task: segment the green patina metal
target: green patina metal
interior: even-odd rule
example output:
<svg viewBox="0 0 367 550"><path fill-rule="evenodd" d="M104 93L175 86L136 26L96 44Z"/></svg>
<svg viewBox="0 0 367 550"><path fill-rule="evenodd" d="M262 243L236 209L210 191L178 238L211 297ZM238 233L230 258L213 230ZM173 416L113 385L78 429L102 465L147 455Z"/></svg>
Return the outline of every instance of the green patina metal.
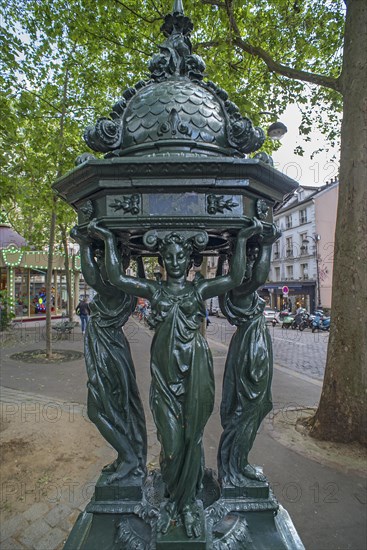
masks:
<svg viewBox="0 0 367 550"><path fill-rule="evenodd" d="M122 98L114 105L110 118L100 118L95 125L87 128L84 136L88 145L95 151L108 152L107 156L152 156L169 152L193 152L199 155L234 155L238 156L255 151L261 147L265 140L264 132L259 128L254 128L249 118L241 116L237 106L229 100L227 93L212 82L203 80L205 67L205 63L198 55L192 54L190 35L193 25L190 19L184 15L182 5L175 5L172 14L167 15L161 29L167 38L160 48L160 53L154 55L149 64L151 78L147 81L141 81L125 91Z"/></svg>
<svg viewBox="0 0 367 550"><path fill-rule="evenodd" d="M116 461L103 470L93 498L79 518L64 548L70 549L172 549L303 548L285 511L279 506L261 469L249 463L248 456L261 421L271 409L272 347L262 314L263 304L255 291L267 278L272 244L279 235L272 222L272 208L297 187L296 183L273 168L271 158L262 152L248 159L247 155L260 149L266 136L243 115L222 88L204 79L205 64L199 56L193 54L190 39L193 23L184 13L181 1L176 0L171 14L167 15L161 28L166 38L149 63L150 78L126 90L109 115L86 129L84 138L91 149L106 154L102 160L86 153L77 158L77 167L54 184L55 190L78 211L78 225L71 234L80 243L82 270L87 281L97 292L85 340L85 352L88 375L88 414L118 455ZM213 407L214 381L210 351L199 329L205 314L205 299L220 295L222 311L237 328L229 349L224 377L221 416L223 432L218 451L218 474L204 468L202 434ZM132 310L135 295L150 299L152 307L150 322L155 331L151 352L151 387L150 404L162 450L159 470L146 472L146 428L129 347L121 329ZM217 278L188 280L186 274L193 261L197 266L205 255L220 256ZM154 254L166 269L167 280L146 280L141 257ZM138 259L138 277L127 276L125 270L131 258ZM223 258L230 258L230 272L223 276L221 272Z"/></svg>

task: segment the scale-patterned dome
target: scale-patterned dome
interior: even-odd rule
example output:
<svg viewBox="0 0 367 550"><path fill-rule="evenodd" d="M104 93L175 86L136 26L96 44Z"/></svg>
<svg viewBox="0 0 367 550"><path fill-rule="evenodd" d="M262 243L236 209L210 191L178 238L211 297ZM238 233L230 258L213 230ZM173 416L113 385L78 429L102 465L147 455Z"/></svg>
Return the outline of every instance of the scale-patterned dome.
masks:
<svg viewBox="0 0 367 550"><path fill-rule="evenodd" d="M152 83L142 89L129 104L123 119L124 127L122 142L124 149L136 145L145 143L146 145L161 140L187 140L209 144L224 148L228 146L225 129L226 121L222 106L209 90L185 78L179 78L157 83Z"/></svg>
<svg viewBox="0 0 367 550"><path fill-rule="evenodd" d="M160 48L160 53L153 56L149 63L151 77L150 81L141 81L124 92L122 97L114 106L109 118L104 117L99 119L96 124L87 128L84 136L87 143L94 150L107 153L106 156L145 155L170 152L243 156L260 148L266 138L261 128L254 128L250 120L242 116L237 106L229 100L226 92L211 82L203 80L205 65L202 59L193 53L189 36L193 27L189 18L184 16L180 2L180 9L166 16L162 29L167 38Z"/></svg>

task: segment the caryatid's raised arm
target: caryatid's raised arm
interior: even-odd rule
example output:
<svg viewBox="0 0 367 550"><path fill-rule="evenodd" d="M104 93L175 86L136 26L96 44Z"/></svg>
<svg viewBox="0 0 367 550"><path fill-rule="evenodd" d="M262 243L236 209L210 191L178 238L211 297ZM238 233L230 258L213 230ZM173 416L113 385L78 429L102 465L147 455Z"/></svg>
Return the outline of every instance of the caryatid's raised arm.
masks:
<svg viewBox="0 0 367 550"><path fill-rule="evenodd" d="M105 265L109 280L112 284L119 288L128 294L149 299L154 293L156 289L156 283L148 280L142 277L132 277L125 274L122 265L117 248L116 238L112 232L98 223L97 220L92 220L88 227L88 231L91 236L99 238L103 240L105 244Z"/></svg>
<svg viewBox="0 0 367 550"><path fill-rule="evenodd" d="M76 225L70 232L70 236L78 243L80 247L81 267L86 283L98 292L106 291L106 286L101 274L100 269L95 259L94 254L95 252L90 238L82 233Z"/></svg>
<svg viewBox="0 0 367 550"><path fill-rule="evenodd" d="M158 283L141 278L127 276L122 270L117 248L116 239L112 232L99 224L95 219L89 225L88 231L91 235L104 240L105 244L105 262L108 275L110 282L121 289L130 294L150 299L158 288ZM232 259L230 272L226 275L211 280L205 279L198 284L197 289L203 300L225 292L241 284L246 270L246 243L249 238L257 234L261 234L263 224L254 218L249 225L240 230L237 236L235 251Z"/></svg>
<svg viewBox="0 0 367 550"><path fill-rule="evenodd" d="M204 300L220 294L222 294L240 285L244 277L246 269L246 244L248 239L253 236L261 233L263 227L260 221L255 218L253 218L250 224L239 231L237 236L234 254L233 253L230 269L227 275L218 276L214 279L205 279L198 284L198 291Z"/></svg>
<svg viewBox="0 0 367 550"><path fill-rule="evenodd" d="M272 247L273 243L279 238L280 233L277 227L273 223L270 230L268 233L261 233L258 243L254 244L259 250L248 279L244 279L241 285L234 290L237 295L249 295L256 291L258 288L266 282L269 273Z"/></svg>

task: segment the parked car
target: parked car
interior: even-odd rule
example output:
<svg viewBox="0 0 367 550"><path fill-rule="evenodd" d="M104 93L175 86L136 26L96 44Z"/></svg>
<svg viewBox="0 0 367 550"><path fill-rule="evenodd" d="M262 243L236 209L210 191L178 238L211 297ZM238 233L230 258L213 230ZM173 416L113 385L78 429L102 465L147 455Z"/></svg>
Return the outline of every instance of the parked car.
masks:
<svg viewBox="0 0 367 550"><path fill-rule="evenodd" d="M264 312L265 319L266 323L272 323L276 316L276 311L272 309L269 307L265 307Z"/></svg>

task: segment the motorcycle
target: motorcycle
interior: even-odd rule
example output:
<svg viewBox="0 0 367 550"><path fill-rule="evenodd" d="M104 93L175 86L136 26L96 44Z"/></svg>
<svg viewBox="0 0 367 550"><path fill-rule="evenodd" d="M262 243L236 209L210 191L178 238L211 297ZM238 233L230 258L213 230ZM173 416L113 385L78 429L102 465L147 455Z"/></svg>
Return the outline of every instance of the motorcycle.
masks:
<svg viewBox="0 0 367 550"><path fill-rule="evenodd" d="M325 317L322 315L316 315L313 320L312 323L312 331L313 333L317 331L318 330L325 331L329 331L330 329L330 317Z"/></svg>
<svg viewBox="0 0 367 550"><path fill-rule="evenodd" d="M294 321L294 316L290 314L285 315L287 316L282 316L282 329L285 328L287 329L291 327Z"/></svg>
<svg viewBox="0 0 367 550"><path fill-rule="evenodd" d="M308 313L305 313L305 314L301 323L299 326L299 330L302 331L306 328L308 328L312 329L312 324L313 320L312 316Z"/></svg>
<svg viewBox="0 0 367 550"><path fill-rule="evenodd" d="M305 309L303 309L303 310L296 314L292 323L291 328L294 330L298 328L301 332L302 331L309 326L308 321L309 315Z"/></svg>

